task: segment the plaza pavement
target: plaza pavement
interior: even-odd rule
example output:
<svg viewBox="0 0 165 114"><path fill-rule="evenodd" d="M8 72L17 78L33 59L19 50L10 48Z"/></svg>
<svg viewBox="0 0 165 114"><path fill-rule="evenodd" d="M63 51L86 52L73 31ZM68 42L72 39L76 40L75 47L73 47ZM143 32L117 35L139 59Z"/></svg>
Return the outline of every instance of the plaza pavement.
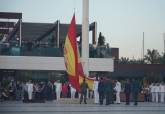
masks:
<svg viewBox="0 0 165 114"><path fill-rule="evenodd" d="M23 103L20 101L10 101L0 102L0 114L165 114L165 103L152 103L140 102L138 106L134 106L132 102L129 106L125 105L125 103L108 105L109 106L103 105L101 106L97 104L93 104L90 100L88 100L88 104L80 104L79 105L78 100L62 100L60 101L51 101L43 103Z"/></svg>

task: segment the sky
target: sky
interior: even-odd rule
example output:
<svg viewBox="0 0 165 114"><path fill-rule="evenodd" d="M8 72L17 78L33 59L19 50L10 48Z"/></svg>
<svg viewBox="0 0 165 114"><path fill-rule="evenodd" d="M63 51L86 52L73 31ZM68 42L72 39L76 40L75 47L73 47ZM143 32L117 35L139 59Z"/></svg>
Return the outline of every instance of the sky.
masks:
<svg viewBox="0 0 165 114"><path fill-rule="evenodd" d="M110 47L115 47L119 48L119 56L122 57L136 58L137 59L142 57L142 47L143 31L144 33L144 43L145 55L148 49L157 49L161 55L163 53L164 49L163 33L165 33L165 0L89 0L89 22L91 23L95 21L97 22L98 32L102 32L106 40L106 43L109 43ZM72 17L75 10L76 19L76 23L81 24L82 22L82 0L0 0L0 12L23 12L23 22L40 22L53 23L57 20L60 20L60 23L70 23ZM13 20L8 20L11 21Z"/></svg>

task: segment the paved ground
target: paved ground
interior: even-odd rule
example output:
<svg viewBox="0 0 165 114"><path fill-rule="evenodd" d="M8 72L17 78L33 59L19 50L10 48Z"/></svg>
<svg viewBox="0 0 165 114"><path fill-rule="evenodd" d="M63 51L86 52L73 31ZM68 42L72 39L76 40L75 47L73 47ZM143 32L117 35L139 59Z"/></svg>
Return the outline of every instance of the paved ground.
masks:
<svg viewBox="0 0 165 114"><path fill-rule="evenodd" d="M130 106L126 106L125 103L118 104L114 104L107 106L104 105L102 106L95 104L89 103L91 104L78 104L78 102L73 104L71 102L67 103L63 102L65 101L59 102L55 101L43 103L25 103L13 101L11 102L0 102L0 114L165 114L165 103L145 103L141 102L138 106L134 106L132 102Z"/></svg>

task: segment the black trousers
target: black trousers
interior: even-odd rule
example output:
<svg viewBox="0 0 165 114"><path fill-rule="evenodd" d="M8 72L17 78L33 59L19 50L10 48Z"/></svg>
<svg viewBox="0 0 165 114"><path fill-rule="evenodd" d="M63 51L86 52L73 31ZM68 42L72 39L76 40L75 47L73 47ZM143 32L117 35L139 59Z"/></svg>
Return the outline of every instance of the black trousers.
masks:
<svg viewBox="0 0 165 114"><path fill-rule="evenodd" d="M104 93L103 92L99 92L99 102L101 106L103 103L104 97Z"/></svg>
<svg viewBox="0 0 165 114"><path fill-rule="evenodd" d="M126 104L128 105L130 102L130 93L125 93L126 99Z"/></svg>
<svg viewBox="0 0 165 114"><path fill-rule="evenodd" d="M133 97L134 105L137 105L138 103L138 93L133 93Z"/></svg>
<svg viewBox="0 0 165 114"><path fill-rule="evenodd" d="M86 101L87 93L81 93L80 100L80 105L82 102L84 98L84 102L86 105L87 102Z"/></svg>
<svg viewBox="0 0 165 114"><path fill-rule="evenodd" d="M106 94L106 105L113 104L113 93L111 92L106 92L105 96Z"/></svg>

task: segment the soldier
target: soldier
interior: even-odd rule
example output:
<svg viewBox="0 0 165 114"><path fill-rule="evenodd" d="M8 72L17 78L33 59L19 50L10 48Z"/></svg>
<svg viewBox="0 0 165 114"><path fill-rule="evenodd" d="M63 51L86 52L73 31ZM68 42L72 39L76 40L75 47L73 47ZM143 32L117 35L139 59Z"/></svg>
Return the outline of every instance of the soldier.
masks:
<svg viewBox="0 0 165 114"><path fill-rule="evenodd" d="M132 93L133 97L134 105L138 105L138 97L140 90L140 85L138 80L133 80L132 85Z"/></svg>
<svg viewBox="0 0 165 114"><path fill-rule="evenodd" d="M86 100L87 94L88 87L89 89L87 82L86 84L85 76L83 80L83 81L80 86L81 91L80 89L81 93L80 100L80 104L81 104L83 99L84 99L84 103L87 104Z"/></svg>
<svg viewBox="0 0 165 114"><path fill-rule="evenodd" d="M126 98L126 105L129 105L130 103L130 99L131 89L131 85L129 79L126 80L128 81L126 81L124 90Z"/></svg>
<svg viewBox="0 0 165 114"><path fill-rule="evenodd" d="M2 91L3 89L1 85L1 81L0 84L0 101L2 101Z"/></svg>
<svg viewBox="0 0 165 114"><path fill-rule="evenodd" d="M98 87L99 81L98 83L98 78L95 79L97 80L95 80L93 85L94 95L94 103L98 103L97 104L99 103L99 98Z"/></svg>
<svg viewBox="0 0 165 114"><path fill-rule="evenodd" d="M163 103L164 101L164 91L165 93L163 82L159 85L160 95L160 102Z"/></svg>
<svg viewBox="0 0 165 114"><path fill-rule="evenodd" d="M155 86L155 97L157 104L159 101L159 83L156 83Z"/></svg>
<svg viewBox="0 0 165 114"><path fill-rule="evenodd" d="M152 83L149 87L150 89L151 97L150 101L151 99L151 102L154 102L155 97L154 96L154 83Z"/></svg>
<svg viewBox="0 0 165 114"><path fill-rule="evenodd" d="M30 79L29 82L26 84L27 86L28 98L31 102L32 98L33 88L33 82L32 84Z"/></svg>
<svg viewBox="0 0 165 114"><path fill-rule="evenodd" d="M105 86L103 78L101 77L98 85L98 89L99 97L99 102L101 106L103 103L104 96L104 92Z"/></svg>
<svg viewBox="0 0 165 114"><path fill-rule="evenodd" d="M70 85L71 91L71 98L74 99L75 97L76 89L74 88Z"/></svg>
<svg viewBox="0 0 165 114"><path fill-rule="evenodd" d="M114 90L116 91L116 103L119 104L120 104L120 96L121 88L121 84L117 79L116 82Z"/></svg>
<svg viewBox="0 0 165 114"><path fill-rule="evenodd" d="M60 98L61 88L62 90L61 84L58 80L57 82L54 82L54 83L56 90L56 100L59 100Z"/></svg>
<svg viewBox="0 0 165 114"><path fill-rule="evenodd" d="M113 102L112 97L113 99L113 86L112 81L109 77L106 79L105 86L105 91L106 101L106 105L112 104Z"/></svg>
<svg viewBox="0 0 165 114"><path fill-rule="evenodd" d="M163 84L164 92L164 104L165 102L165 83Z"/></svg>

